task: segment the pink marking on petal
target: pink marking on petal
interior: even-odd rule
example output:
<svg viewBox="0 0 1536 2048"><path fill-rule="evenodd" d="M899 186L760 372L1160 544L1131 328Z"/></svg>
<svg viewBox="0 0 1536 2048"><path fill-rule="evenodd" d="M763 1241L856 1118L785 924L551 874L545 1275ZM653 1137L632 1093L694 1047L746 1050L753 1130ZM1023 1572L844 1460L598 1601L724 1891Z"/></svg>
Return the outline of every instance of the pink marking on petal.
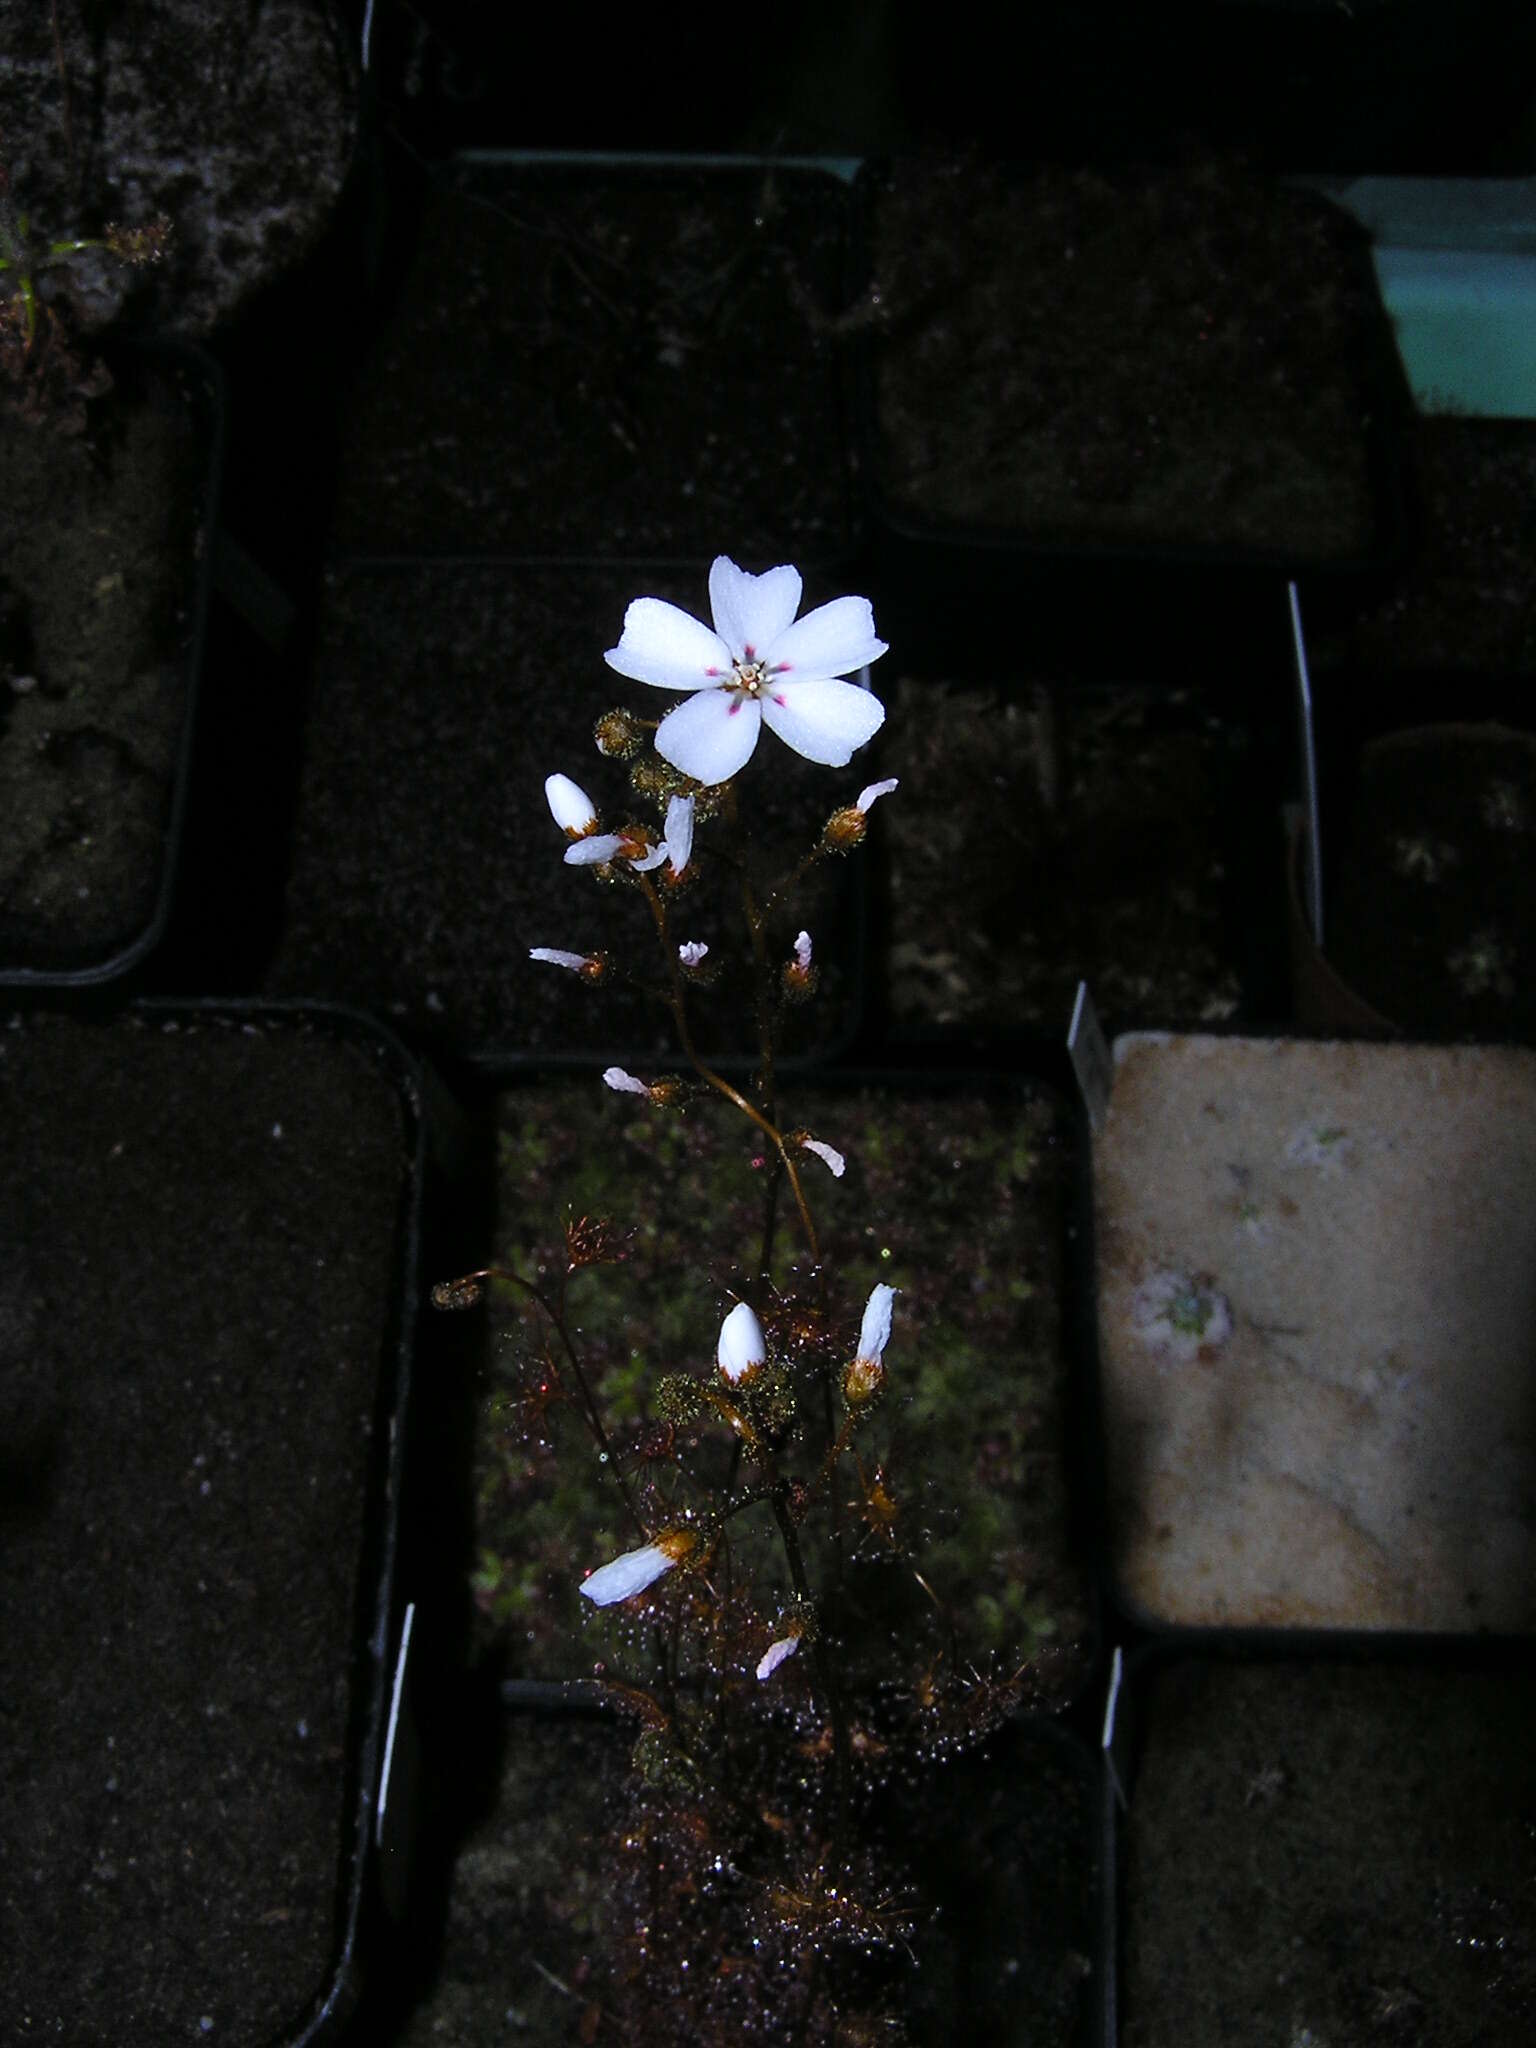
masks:
<svg viewBox="0 0 1536 2048"><path fill-rule="evenodd" d="M740 711L744 700L738 696L730 704L728 710L728 715L734 718Z"/></svg>
<svg viewBox="0 0 1536 2048"><path fill-rule="evenodd" d="M744 660L750 663L755 660L754 648L748 643L744 645L743 656Z"/></svg>
<svg viewBox="0 0 1536 2048"><path fill-rule="evenodd" d="M774 702L781 707L785 706L787 701L781 693L775 693L773 699Z"/></svg>
<svg viewBox="0 0 1536 2048"><path fill-rule="evenodd" d="M773 665L771 672L775 674L783 674L791 672L793 665L787 662L781 662Z"/></svg>
<svg viewBox="0 0 1536 2048"><path fill-rule="evenodd" d="M721 672L718 667L710 666L705 669L704 673L710 677L717 677Z"/></svg>

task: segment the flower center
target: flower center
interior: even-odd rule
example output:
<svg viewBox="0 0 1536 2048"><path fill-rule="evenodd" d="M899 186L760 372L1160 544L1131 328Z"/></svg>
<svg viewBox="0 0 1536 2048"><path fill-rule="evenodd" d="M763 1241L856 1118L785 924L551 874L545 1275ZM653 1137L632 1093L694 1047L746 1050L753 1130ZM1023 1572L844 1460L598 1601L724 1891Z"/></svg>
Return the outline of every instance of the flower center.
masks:
<svg viewBox="0 0 1536 2048"><path fill-rule="evenodd" d="M733 675L727 687L753 698L759 697L767 680L767 666L762 660L738 660L733 663Z"/></svg>

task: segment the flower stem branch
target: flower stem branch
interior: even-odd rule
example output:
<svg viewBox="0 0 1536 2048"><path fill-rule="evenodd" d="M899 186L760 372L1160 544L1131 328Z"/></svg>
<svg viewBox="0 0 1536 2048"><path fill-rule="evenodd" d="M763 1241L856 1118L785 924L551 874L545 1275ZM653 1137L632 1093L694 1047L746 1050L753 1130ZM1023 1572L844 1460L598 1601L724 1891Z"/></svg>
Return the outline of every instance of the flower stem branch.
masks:
<svg viewBox="0 0 1536 2048"><path fill-rule="evenodd" d="M687 1015L685 987L669 933L666 907L649 875L642 874L636 877L646 896L662 943L672 987L670 1006L685 1056L701 1080L736 1106L768 1138L791 1184L810 1258L818 1267L821 1262L819 1239L794 1159L785 1139L770 1115L763 1112L703 1059L694 1042Z"/></svg>
<svg viewBox="0 0 1536 2048"><path fill-rule="evenodd" d="M611 1470L633 1525L644 1541L649 1539L650 1533L640 1513L627 1478L616 1458L588 1379L570 1333L562 1304L554 1304L537 1284L512 1269L495 1265L465 1275L444 1285L444 1293L494 1279L502 1280L525 1292L542 1311L560 1341L577 1388L584 1419L605 1464Z"/></svg>

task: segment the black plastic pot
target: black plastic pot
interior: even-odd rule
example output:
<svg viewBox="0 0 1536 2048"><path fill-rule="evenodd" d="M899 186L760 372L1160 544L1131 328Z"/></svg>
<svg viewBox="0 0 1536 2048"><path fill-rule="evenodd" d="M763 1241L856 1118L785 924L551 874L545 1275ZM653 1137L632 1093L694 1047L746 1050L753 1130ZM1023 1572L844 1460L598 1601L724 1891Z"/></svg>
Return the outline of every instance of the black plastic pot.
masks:
<svg viewBox="0 0 1536 2048"><path fill-rule="evenodd" d="M1218 1655L1160 1646L1129 1659L1117 1711L1116 1778L1129 1795L1111 1851L1122 1933L1105 2048L1204 2048L1248 2034L1323 2040L1415 2039L1515 2048L1526 2039L1536 1987L1536 1961L1521 1901L1536 1878L1529 1814L1534 1788L1527 1730L1533 1701L1528 1659L1473 1652L1388 1656L1363 1643L1281 1659L1250 1640Z"/></svg>
<svg viewBox="0 0 1536 2048"><path fill-rule="evenodd" d="M1326 978L1334 978L1355 1010L1382 1033L1483 1042L1529 1042L1536 1034L1536 1019L1522 966L1536 938L1530 843L1536 828L1536 728L1527 681L1421 673L1355 674L1330 675L1318 689L1316 717L1324 931L1320 957L1308 920L1292 910L1302 968L1298 1015L1309 1028L1352 1027L1330 1002ZM1309 955L1322 958L1324 979L1306 971Z"/></svg>
<svg viewBox="0 0 1536 2048"><path fill-rule="evenodd" d="M864 167L858 223L869 295L846 317L862 329L856 421L874 548L901 606L891 624L918 659L991 654L1018 643L1076 673L1115 674L1128 639L1172 681L1206 676L1238 687L1274 593L1298 576L1318 603L1350 599L1393 560L1401 544L1408 393L1361 229L1320 196L1239 175L1217 163L1187 172L1024 174L955 157Z"/></svg>
<svg viewBox="0 0 1536 2048"><path fill-rule="evenodd" d="M896 1042L970 1044L980 1065L997 1062L1004 1044L1020 1046L1028 1065L1045 1043L1059 1047L1079 980L1087 979L1107 1028L1274 1021L1286 1008L1285 908L1280 885L1280 815L1290 718L1279 684L1238 698L1220 686L1177 689L1141 680L1133 663L1119 682L1095 686L1047 669L1033 685L1009 687L938 677L903 678L891 706L893 764L902 782L887 811L874 957L883 964L884 1021Z"/></svg>
<svg viewBox="0 0 1536 2048"><path fill-rule="evenodd" d="M16 1888L0 1968L5 2009L74 2041L126 2047L208 2035L243 2048L290 2048L335 2040L354 2001L403 1839L403 1781L386 1807L380 1784L400 1616L394 1564L406 1450L423 1138L417 1079L397 1046L368 1021L331 1010L152 1005L96 1024L38 1012L6 1036L0 1062L7 1160L5 1321L0 1373L5 1468L3 1608L8 1729L0 1808Z"/></svg>
<svg viewBox="0 0 1536 2048"><path fill-rule="evenodd" d="M402 191L395 225L398 286L343 416L333 547L342 556L707 563L719 552L821 568L845 560L855 541L838 371L826 337L845 273L847 183L826 168L806 162L481 151L461 153Z"/></svg>
<svg viewBox="0 0 1536 2048"><path fill-rule="evenodd" d="M175 873L214 555L224 422L223 381L210 357L182 344L135 348L113 359L116 389L93 405L89 429L77 440L52 424L7 420L7 516L14 524L0 591L0 819L0 987L75 988L123 976L151 951L165 927Z"/></svg>

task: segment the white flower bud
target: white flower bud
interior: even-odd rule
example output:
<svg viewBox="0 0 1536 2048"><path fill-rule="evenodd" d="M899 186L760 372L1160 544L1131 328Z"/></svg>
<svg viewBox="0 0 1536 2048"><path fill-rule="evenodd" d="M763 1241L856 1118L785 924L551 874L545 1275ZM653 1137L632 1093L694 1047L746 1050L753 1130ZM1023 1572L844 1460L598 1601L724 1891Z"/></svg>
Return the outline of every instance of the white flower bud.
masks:
<svg viewBox="0 0 1536 2048"><path fill-rule="evenodd" d="M590 832L597 823L597 813L589 797L574 781L562 774L551 774L544 783L546 797L554 821L573 839Z"/></svg>
<svg viewBox="0 0 1536 2048"><path fill-rule="evenodd" d="M738 1383L766 1362L767 1352L765 1339L758 1319L749 1305L743 1302L735 1305L723 1321L717 1347L717 1359L720 1371L733 1384Z"/></svg>

